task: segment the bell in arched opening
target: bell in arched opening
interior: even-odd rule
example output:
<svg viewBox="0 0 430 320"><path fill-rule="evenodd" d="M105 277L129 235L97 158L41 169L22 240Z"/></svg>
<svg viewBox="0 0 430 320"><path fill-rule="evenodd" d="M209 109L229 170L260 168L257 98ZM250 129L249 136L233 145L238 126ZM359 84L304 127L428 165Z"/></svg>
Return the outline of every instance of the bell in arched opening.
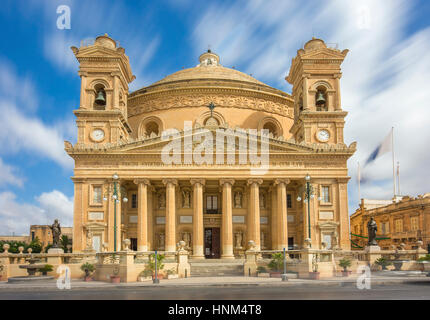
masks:
<svg viewBox="0 0 430 320"><path fill-rule="evenodd" d="M98 105L106 105L106 101L104 92L103 90L99 90L97 94L97 96L95 100L95 103Z"/></svg>
<svg viewBox="0 0 430 320"><path fill-rule="evenodd" d="M322 91L318 91L316 101L316 105L322 105L326 103L326 101L324 93Z"/></svg>

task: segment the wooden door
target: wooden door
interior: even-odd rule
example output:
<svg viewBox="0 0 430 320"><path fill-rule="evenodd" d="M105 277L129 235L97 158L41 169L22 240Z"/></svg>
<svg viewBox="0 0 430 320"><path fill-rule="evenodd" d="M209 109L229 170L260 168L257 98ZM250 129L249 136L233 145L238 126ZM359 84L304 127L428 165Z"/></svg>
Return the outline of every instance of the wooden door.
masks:
<svg viewBox="0 0 430 320"><path fill-rule="evenodd" d="M220 257L220 228L212 228L212 257L216 259L219 259Z"/></svg>

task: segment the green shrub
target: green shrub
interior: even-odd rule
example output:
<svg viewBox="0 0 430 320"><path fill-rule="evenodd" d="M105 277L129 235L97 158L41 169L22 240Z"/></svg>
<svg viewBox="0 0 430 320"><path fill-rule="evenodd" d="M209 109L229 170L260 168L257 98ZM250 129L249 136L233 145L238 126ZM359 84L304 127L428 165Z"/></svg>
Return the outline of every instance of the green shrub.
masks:
<svg viewBox="0 0 430 320"><path fill-rule="evenodd" d="M430 254L427 254L427 255L418 259L418 261L430 261Z"/></svg>
<svg viewBox="0 0 430 320"><path fill-rule="evenodd" d="M87 262L81 265L81 270L85 272L85 276L87 277L91 276L89 275L95 271L95 266L92 264Z"/></svg>
<svg viewBox="0 0 430 320"><path fill-rule="evenodd" d="M266 273L267 271L267 270L264 266L260 266L257 268L257 272L260 273Z"/></svg>
<svg viewBox="0 0 430 320"><path fill-rule="evenodd" d="M157 273L160 269L161 271L164 267L164 264L162 263L165 258L165 255L158 254L157 257ZM155 254L151 254L149 257L149 259L148 266L150 270L155 271Z"/></svg>
<svg viewBox="0 0 430 320"><path fill-rule="evenodd" d="M283 264L283 254L281 253L275 253L273 254L272 255L272 259L268 265L269 268L276 272L280 272L282 270Z"/></svg>
<svg viewBox="0 0 430 320"><path fill-rule="evenodd" d="M151 277L153 275L153 271L148 268L146 268L146 269L140 272L139 276L142 277Z"/></svg>
<svg viewBox="0 0 430 320"><path fill-rule="evenodd" d="M347 259L349 258L344 258L339 261L339 266L343 268L345 272L346 270L347 272L347 268L351 266L351 260Z"/></svg>
<svg viewBox="0 0 430 320"><path fill-rule="evenodd" d="M52 272L53 270L53 265L48 264L47 263L44 267L39 269L39 272L43 272L41 273L45 274L49 272Z"/></svg>
<svg viewBox="0 0 430 320"><path fill-rule="evenodd" d="M382 266L383 270L384 268L385 270L386 266L392 265L392 262L388 261L386 258L380 257L382 258L378 258L375 262L375 264Z"/></svg>

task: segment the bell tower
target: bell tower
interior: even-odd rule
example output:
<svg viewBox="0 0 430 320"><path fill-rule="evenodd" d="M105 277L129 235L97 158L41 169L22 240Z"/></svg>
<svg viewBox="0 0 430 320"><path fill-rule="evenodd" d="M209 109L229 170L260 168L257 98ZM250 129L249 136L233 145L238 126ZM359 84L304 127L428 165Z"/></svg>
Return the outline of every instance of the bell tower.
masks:
<svg viewBox="0 0 430 320"><path fill-rule="evenodd" d="M123 48L117 46L117 42L106 34L96 38L93 44L87 45L81 44L81 48L71 47L72 50L80 64L79 74L81 78L81 87L80 104L79 109L73 111L77 118L78 135L77 144L98 144L126 142L131 132L131 129L127 121L127 111L128 85L136 78L132 73L128 57Z"/></svg>
<svg viewBox="0 0 430 320"><path fill-rule="evenodd" d="M304 45L304 49L298 50L297 55L293 60L289 73L286 79L289 83L293 85L294 111L294 124L290 131L297 142L315 143L324 144L344 144L343 132L344 124L344 119L347 113L342 110L340 89L341 65L349 50L339 50L327 47L323 40L313 38Z"/></svg>

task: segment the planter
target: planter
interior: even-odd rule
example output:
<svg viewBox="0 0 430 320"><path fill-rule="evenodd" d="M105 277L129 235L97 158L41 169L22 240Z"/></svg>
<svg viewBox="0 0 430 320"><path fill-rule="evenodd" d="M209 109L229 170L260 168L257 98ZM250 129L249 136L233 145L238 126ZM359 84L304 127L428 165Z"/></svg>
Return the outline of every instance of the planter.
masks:
<svg viewBox="0 0 430 320"><path fill-rule="evenodd" d="M158 274L157 277L159 280L164 279L164 275L160 274ZM153 280L155 278L154 274L151 278Z"/></svg>
<svg viewBox="0 0 430 320"><path fill-rule="evenodd" d="M342 271L342 276L345 277L349 277L350 276L352 272L350 271Z"/></svg>
<svg viewBox="0 0 430 320"><path fill-rule="evenodd" d="M281 278L281 274L283 273L280 272L270 272L270 277L273 278Z"/></svg>
<svg viewBox="0 0 430 320"><path fill-rule="evenodd" d="M393 261L393 264L395 268L395 271L401 271L401 268L404 262L404 261L399 260L397 261Z"/></svg>
<svg viewBox="0 0 430 320"><path fill-rule="evenodd" d="M319 280L320 278L320 272L309 272L309 279L314 280Z"/></svg>
<svg viewBox="0 0 430 320"><path fill-rule="evenodd" d="M85 276L84 279L85 282L89 282L93 280L91 277L92 276Z"/></svg>
<svg viewBox="0 0 430 320"><path fill-rule="evenodd" d="M120 283L120 276L110 276L111 282L112 283Z"/></svg>
<svg viewBox="0 0 430 320"><path fill-rule="evenodd" d="M150 276L145 277L143 276L139 276L138 279L139 282L150 281L152 280L152 277Z"/></svg>
<svg viewBox="0 0 430 320"><path fill-rule="evenodd" d="M427 277L430 277L430 262L428 261L424 261L420 262L420 263L422 267L422 270L423 272L427 272Z"/></svg>
<svg viewBox="0 0 430 320"><path fill-rule="evenodd" d="M167 276L167 279L178 279L179 277L179 275L177 274L171 274Z"/></svg>
<svg viewBox="0 0 430 320"><path fill-rule="evenodd" d="M270 278L270 273L264 272L262 273L257 273L257 277L268 278Z"/></svg>

